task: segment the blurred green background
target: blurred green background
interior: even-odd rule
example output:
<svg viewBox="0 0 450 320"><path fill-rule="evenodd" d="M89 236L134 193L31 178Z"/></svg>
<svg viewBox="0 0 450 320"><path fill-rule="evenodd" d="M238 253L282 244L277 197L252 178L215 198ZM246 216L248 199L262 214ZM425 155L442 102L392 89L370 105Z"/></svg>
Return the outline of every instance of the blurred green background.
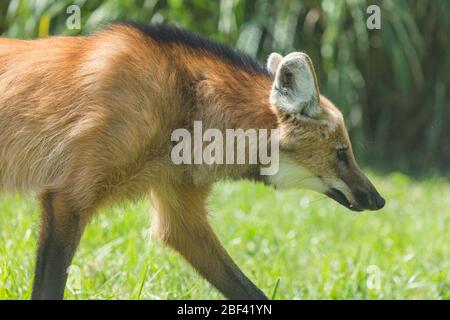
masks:
<svg viewBox="0 0 450 320"><path fill-rule="evenodd" d="M450 160L450 50L450 1L444 0L427 1L309 0L304 1L286 0L273 1L257 0L222 0L218 1L198 0L183 1L179 0L56 0L3 0L0 4L0 33L7 37L24 38L44 37L48 35L86 33L99 29L111 20L124 19L152 22L170 22L230 44L264 62L270 52L275 51L285 54L296 50L307 52L313 59L317 70L322 93L334 101L345 114L358 159L381 170L395 171L418 175L448 171ZM81 30L67 30L67 7L73 3L81 7ZM381 7L381 30L368 30L366 9L371 3Z"/></svg>

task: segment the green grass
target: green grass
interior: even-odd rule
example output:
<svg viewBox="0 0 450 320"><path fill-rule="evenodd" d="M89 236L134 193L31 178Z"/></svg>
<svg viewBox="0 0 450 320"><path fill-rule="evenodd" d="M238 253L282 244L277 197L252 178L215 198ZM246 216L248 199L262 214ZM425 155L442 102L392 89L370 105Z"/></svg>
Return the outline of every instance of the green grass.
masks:
<svg viewBox="0 0 450 320"><path fill-rule="evenodd" d="M392 174L385 177L374 178L375 184L387 200L387 207L380 212L353 213L318 194L302 190L280 192L264 186L247 183L221 183L216 186L210 201L212 223L228 251L248 276L269 295L277 299L395 299L399 298L418 299L450 299L450 183L436 178L414 181L400 174ZM175 253L159 244L149 233L151 206L147 200L112 209L99 215L87 229L72 266L65 298L73 299L215 299L223 297L200 277ZM35 200L6 195L0 201L0 299L25 299L30 297L38 222L38 211ZM367 283L379 274L380 288L368 287Z"/></svg>

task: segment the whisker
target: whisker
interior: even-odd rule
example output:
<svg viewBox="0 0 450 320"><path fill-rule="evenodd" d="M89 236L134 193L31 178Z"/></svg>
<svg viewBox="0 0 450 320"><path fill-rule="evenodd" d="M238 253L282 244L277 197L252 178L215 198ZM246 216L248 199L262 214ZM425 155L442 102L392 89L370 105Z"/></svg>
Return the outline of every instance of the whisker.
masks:
<svg viewBox="0 0 450 320"><path fill-rule="evenodd" d="M313 203L318 201L327 199L329 197L325 196L321 196L323 197L319 197L309 202L309 203Z"/></svg>

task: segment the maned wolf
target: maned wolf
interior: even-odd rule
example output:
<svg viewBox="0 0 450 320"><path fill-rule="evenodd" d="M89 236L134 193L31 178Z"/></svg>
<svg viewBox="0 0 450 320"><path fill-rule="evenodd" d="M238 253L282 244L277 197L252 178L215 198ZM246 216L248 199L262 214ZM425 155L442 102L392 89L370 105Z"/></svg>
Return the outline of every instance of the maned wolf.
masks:
<svg viewBox="0 0 450 320"><path fill-rule="evenodd" d="M247 178L278 187L306 187L325 194L351 210L380 209L386 203L355 162L350 141L340 111L328 100L320 95L312 63L307 54L295 52L283 57L275 52L270 56L266 67L230 48L174 27L162 25L146 26L134 23L116 23L101 31L88 36L72 37L53 37L37 40L0 39L0 192L40 192L41 226L32 299L62 299L69 266L86 225L94 214L103 205L149 195L154 207L153 230L160 240L177 251L202 275L229 299L266 299L264 293L255 286L236 265L219 242L208 222L205 203L212 184L217 180ZM279 129L279 170L274 176L259 175L259 165L175 165L171 160L171 133L178 128L192 129L194 120L202 121L205 128Z"/></svg>

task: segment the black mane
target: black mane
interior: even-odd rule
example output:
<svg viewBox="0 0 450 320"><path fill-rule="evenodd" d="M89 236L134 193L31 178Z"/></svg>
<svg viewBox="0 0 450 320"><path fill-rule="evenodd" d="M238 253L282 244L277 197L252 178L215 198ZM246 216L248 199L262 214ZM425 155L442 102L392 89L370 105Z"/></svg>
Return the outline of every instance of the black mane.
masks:
<svg viewBox="0 0 450 320"><path fill-rule="evenodd" d="M209 39L198 34L192 33L172 25L162 24L154 24L148 25L143 23L133 22L118 22L114 23L132 27L140 31L154 40L158 42L167 44L172 43L178 44L198 50L207 52L214 56L224 60L237 67L243 68L251 72L263 74L269 76L270 75L267 69L252 57L244 53L238 51L228 46Z"/></svg>

